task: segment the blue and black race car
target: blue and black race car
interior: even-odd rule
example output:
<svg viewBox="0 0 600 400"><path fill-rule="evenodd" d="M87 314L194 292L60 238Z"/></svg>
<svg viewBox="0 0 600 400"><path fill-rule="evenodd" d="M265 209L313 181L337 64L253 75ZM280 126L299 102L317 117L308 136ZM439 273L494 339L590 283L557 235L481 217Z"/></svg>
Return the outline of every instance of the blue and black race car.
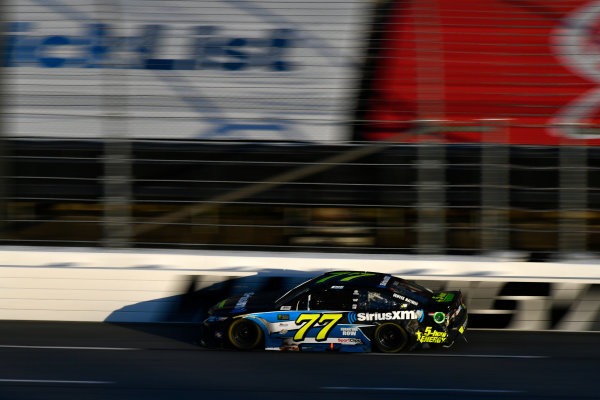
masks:
<svg viewBox="0 0 600 400"><path fill-rule="evenodd" d="M250 292L223 300L209 310L209 317L203 322L201 344L210 347L231 347L242 350L263 349L269 350L366 352L370 351L393 352L406 351L427 345L451 346L459 336L464 335L467 325L467 310L460 291L435 292L410 281L382 273L345 271L326 273L304 282L277 299L271 294L263 294Z"/></svg>

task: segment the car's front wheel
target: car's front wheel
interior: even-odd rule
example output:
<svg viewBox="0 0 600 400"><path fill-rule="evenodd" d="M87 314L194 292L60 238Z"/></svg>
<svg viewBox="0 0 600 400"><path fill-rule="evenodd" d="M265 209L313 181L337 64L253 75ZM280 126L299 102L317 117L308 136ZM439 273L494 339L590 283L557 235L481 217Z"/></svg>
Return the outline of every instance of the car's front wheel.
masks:
<svg viewBox="0 0 600 400"><path fill-rule="evenodd" d="M262 329L253 321L243 318L238 318L230 326L228 330L228 336L229 340L233 346L241 350L250 350L258 348L261 343L262 343L263 335Z"/></svg>
<svg viewBox="0 0 600 400"><path fill-rule="evenodd" d="M399 352L403 350L408 349L410 340L407 331L401 326L395 323L387 322L377 326L374 332L373 339L376 349L382 352L390 353Z"/></svg>

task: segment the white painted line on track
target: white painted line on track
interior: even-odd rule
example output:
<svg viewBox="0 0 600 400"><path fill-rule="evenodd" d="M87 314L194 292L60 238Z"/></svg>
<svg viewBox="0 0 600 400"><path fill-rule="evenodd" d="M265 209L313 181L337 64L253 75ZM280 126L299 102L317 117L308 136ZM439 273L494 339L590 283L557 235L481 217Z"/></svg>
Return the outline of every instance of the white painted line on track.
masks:
<svg viewBox="0 0 600 400"><path fill-rule="evenodd" d="M467 358L497 358L520 359L545 359L550 358L549 356L529 355L512 355L490 354L435 354L415 353L363 353L362 356L387 356L410 357L444 357Z"/></svg>
<svg viewBox="0 0 600 400"><path fill-rule="evenodd" d="M40 384L115 384L115 382L107 381L100 381L78 380L47 380L25 379L0 379L0 383L17 383Z"/></svg>
<svg viewBox="0 0 600 400"><path fill-rule="evenodd" d="M0 345L0 349L4 348L9 349L45 349L68 350L83 350L118 351L131 351L142 350L137 348L129 348L107 347L90 347L68 346L40 346L18 345Z"/></svg>
<svg viewBox="0 0 600 400"><path fill-rule="evenodd" d="M448 388L421 388L399 387L352 387L343 386L339 387L322 387L319 389L326 390L370 391L387 391L410 392L437 392L470 393L493 394L523 393L523 391L513 390L478 389Z"/></svg>

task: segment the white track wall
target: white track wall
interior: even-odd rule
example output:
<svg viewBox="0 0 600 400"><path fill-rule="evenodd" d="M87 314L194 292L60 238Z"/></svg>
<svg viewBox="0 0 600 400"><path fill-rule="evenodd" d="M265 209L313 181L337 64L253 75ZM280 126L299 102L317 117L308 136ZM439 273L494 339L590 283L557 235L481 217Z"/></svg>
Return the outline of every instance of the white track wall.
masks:
<svg viewBox="0 0 600 400"><path fill-rule="evenodd" d="M298 253L188 252L170 253L166 251L101 251L90 249L60 249L4 248L0 253L0 319L131 322L174 322L169 317L178 306L193 277L199 282L196 289L206 288L231 278L244 278L247 288L258 287L267 277L281 277L293 281L299 281L327 270L352 270L384 272L418 281L432 288L461 289L467 298L470 313L493 322L501 319L507 321L504 327L514 329L600 330L600 265L596 263L552 263L510 262L481 258L425 258L413 257Z"/></svg>

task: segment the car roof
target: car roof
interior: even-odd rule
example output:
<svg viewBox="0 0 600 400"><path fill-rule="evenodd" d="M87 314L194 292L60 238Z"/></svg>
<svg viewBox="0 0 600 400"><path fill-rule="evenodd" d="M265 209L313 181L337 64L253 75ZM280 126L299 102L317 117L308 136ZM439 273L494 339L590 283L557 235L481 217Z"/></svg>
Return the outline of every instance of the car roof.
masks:
<svg viewBox="0 0 600 400"><path fill-rule="evenodd" d="M314 288L331 286L362 287L385 288L390 279L400 279L387 274L375 272L349 271L332 271L313 278L310 282L310 287Z"/></svg>
<svg viewBox="0 0 600 400"><path fill-rule="evenodd" d="M346 289L355 289L364 288L375 289L381 291L399 292L401 294L422 302L426 302L427 293L429 289L424 288L410 281L387 274L375 272L347 271L331 271L323 274L302 283L289 291L279 298L276 302L282 304L306 292L318 290L323 288Z"/></svg>
<svg viewBox="0 0 600 400"><path fill-rule="evenodd" d="M400 292L420 301L425 301L424 296L428 297L427 293L431 293L431 290L419 285L415 282L400 278L389 274L373 272L347 271L334 271L323 274L309 281L307 286L312 290L320 288L336 286L336 289L347 288L366 288L384 291Z"/></svg>

